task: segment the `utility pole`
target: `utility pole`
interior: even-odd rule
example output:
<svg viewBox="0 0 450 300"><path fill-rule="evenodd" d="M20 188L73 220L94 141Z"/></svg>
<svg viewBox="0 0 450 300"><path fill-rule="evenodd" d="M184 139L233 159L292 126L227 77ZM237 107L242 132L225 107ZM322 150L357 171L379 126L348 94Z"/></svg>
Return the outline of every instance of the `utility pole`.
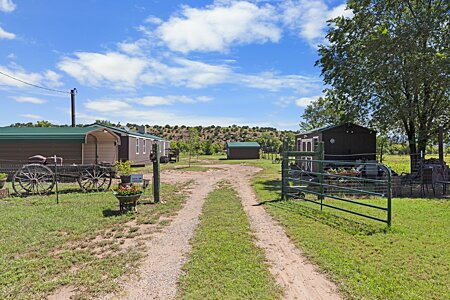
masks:
<svg viewBox="0 0 450 300"><path fill-rule="evenodd" d="M70 90L71 100L71 126L74 127L76 126L75 119L75 96L77 92L77 90L78 89L74 88Z"/></svg>

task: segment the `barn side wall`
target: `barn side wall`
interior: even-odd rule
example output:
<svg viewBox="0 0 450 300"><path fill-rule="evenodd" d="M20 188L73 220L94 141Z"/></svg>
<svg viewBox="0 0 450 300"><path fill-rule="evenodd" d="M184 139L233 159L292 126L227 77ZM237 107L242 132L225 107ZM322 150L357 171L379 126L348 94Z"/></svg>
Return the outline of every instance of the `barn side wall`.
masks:
<svg viewBox="0 0 450 300"><path fill-rule="evenodd" d="M258 148L227 148L227 158L230 159L259 159L260 157L260 149Z"/></svg>
<svg viewBox="0 0 450 300"><path fill-rule="evenodd" d="M45 142L24 142L4 143L0 143L0 164L2 165L10 163L14 165L14 162L21 163L26 163L29 157L36 155L41 155L47 157L55 155L64 159L63 163L71 164L75 163L80 165L82 161L82 147L81 143L65 142L56 142L49 141Z"/></svg>
<svg viewBox="0 0 450 300"><path fill-rule="evenodd" d="M348 126L343 126L335 128L323 132L323 138L325 150L325 159L330 160L355 160L359 159L368 160L376 160L376 133L362 127L356 126L346 127ZM330 143L333 138L334 143Z"/></svg>

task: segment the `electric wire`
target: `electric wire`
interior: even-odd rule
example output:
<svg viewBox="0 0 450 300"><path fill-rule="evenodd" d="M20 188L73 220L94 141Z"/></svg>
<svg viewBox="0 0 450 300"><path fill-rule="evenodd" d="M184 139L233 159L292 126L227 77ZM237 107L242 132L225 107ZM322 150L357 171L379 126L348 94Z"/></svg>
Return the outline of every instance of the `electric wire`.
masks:
<svg viewBox="0 0 450 300"><path fill-rule="evenodd" d="M30 83L15 77L8 74L0 71L0 74L4 76L22 83L27 85L45 90L55 92L61 93L65 93L69 94L72 92L60 90L54 89L49 88L45 87Z"/></svg>

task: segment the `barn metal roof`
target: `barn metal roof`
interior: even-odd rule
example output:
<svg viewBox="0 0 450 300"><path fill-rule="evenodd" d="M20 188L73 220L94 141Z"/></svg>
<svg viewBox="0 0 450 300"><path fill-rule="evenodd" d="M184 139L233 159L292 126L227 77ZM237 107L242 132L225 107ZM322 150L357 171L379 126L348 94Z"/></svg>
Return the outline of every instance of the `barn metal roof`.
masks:
<svg viewBox="0 0 450 300"><path fill-rule="evenodd" d="M256 142L227 142L227 147L230 148L260 148L260 144Z"/></svg>
<svg viewBox="0 0 450 300"><path fill-rule="evenodd" d="M95 126L107 128L113 131L115 131L128 135L134 136L147 138L161 141L165 141L166 140L162 138L151 134L145 134L133 131L128 131L123 128L122 128L100 124L94 123L96 124L90 125L87 127Z"/></svg>
<svg viewBox="0 0 450 300"><path fill-rule="evenodd" d="M0 127L0 142L13 142L36 141L47 141L78 142L84 142L87 134L100 129L100 127Z"/></svg>

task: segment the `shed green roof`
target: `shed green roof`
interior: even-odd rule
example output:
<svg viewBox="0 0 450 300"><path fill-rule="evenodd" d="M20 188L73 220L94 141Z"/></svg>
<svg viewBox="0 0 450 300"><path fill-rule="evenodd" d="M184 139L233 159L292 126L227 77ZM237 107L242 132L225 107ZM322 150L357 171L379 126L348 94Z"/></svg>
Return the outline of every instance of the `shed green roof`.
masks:
<svg viewBox="0 0 450 300"><path fill-rule="evenodd" d="M256 142L227 142L227 147L230 148L260 148L260 144Z"/></svg>
<svg viewBox="0 0 450 300"><path fill-rule="evenodd" d="M84 142L85 138L88 133L99 129L101 127L0 127L0 142L15 142L38 141L54 141L77 142Z"/></svg>
<svg viewBox="0 0 450 300"><path fill-rule="evenodd" d="M122 128L111 126L100 124L94 123L96 124L90 125L87 127L96 126L104 127L106 128L129 135L135 136L148 138L156 140L164 141L166 140L162 138L151 134L145 134L133 131L128 131L123 128Z"/></svg>

